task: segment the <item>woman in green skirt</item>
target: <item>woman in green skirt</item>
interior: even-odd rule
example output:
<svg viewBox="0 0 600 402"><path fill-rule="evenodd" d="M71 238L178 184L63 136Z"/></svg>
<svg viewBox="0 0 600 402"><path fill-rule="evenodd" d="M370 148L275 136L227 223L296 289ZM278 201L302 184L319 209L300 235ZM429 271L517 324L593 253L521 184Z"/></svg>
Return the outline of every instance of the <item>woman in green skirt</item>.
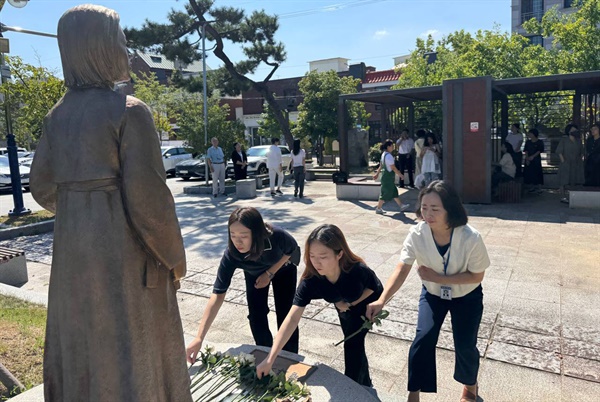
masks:
<svg viewBox="0 0 600 402"><path fill-rule="evenodd" d="M382 155L380 165L373 177L375 181L381 172L381 191L378 204L376 208L376 214L383 214L386 212L382 209L384 202L393 200L399 205L401 213L409 208L409 204L403 204L399 196L397 188L395 184L395 175L398 175L402 179L404 178L403 174L396 168L393 157L391 153L394 146L394 142L388 138L381 144Z"/></svg>

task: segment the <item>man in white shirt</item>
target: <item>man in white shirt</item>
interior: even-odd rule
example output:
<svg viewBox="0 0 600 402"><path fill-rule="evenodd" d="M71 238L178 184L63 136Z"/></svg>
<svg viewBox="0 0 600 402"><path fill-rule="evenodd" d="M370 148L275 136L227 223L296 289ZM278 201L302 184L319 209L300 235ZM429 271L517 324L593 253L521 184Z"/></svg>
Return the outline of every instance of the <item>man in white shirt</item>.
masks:
<svg viewBox="0 0 600 402"><path fill-rule="evenodd" d="M399 164L398 168L400 172L404 174L405 170L409 171L408 172L409 178L409 187L414 187L413 168L413 151L415 144L413 139L409 135L408 129L404 129L401 134L400 138L396 141L396 147L398 151L398 160ZM404 181L401 177L399 180L400 187L404 188Z"/></svg>
<svg viewBox="0 0 600 402"><path fill-rule="evenodd" d="M516 177L520 177L522 174L522 159L523 155L522 151L523 137L522 133L520 131L520 123L514 123L511 128L505 140L511 144L513 148L514 152L514 160L516 167Z"/></svg>
<svg viewBox="0 0 600 402"><path fill-rule="evenodd" d="M269 171L269 177L271 196L275 196L277 194L283 194L281 190L281 185L284 179L283 170L282 164L283 164L281 151L279 147L279 138L272 138L272 144L269 149L267 153L267 167ZM275 181L277 175L277 188L275 191Z"/></svg>

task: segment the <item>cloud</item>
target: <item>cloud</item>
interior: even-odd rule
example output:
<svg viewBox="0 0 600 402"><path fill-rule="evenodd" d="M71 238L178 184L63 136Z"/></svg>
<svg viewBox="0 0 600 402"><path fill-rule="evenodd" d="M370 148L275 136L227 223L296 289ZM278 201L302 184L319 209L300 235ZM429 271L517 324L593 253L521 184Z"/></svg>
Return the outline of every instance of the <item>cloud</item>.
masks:
<svg viewBox="0 0 600 402"><path fill-rule="evenodd" d="M419 35L421 38L425 39L430 35L435 39L441 36L441 32L435 29L431 29L424 32Z"/></svg>
<svg viewBox="0 0 600 402"><path fill-rule="evenodd" d="M380 40L389 35L389 32L385 30L379 30L375 32L373 38L377 40Z"/></svg>

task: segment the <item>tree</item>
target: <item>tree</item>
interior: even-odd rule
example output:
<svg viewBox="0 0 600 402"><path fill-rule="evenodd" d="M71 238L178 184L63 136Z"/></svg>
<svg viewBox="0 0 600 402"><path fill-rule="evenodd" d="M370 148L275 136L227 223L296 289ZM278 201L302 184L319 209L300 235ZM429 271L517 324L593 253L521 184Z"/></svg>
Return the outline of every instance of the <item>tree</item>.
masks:
<svg viewBox="0 0 600 402"><path fill-rule="evenodd" d="M224 151L226 159L233 150L233 143L238 142L244 146L247 146L244 135L245 127L243 123L239 120L231 121L226 120L229 114L229 105L219 105L219 95L217 91L208 100L208 127L207 131L209 138L217 137L219 141L219 145ZM179 115L177 122L179 129L178 136L197 152L204 154L208 148L205 141L202 97L198 94L188 94L180 105Z"/></svg>
<svg viewBox="0 0 600 402"><path fill-rule="evenodd" d="M223 67L210 73L220 82L219 89L230 95L238 95L241 91L253 88L261 94L270 108L287 142L291 143L293 139L288 121L268 85L269 81L286 57L283 43L275 41L275 34L279 26L277 17L266 14L264 10L256 11L247 16L243 9L225 6L215 8L214 0L189 0L184 12L171 10L167 17L169 22L165 24L146 21L140 29L126 29L125 33L132 47L140 49L150 48L165 55L169 60L178 60L184 63L202 59L199 36L204 25L207 40L214 43L213 54L223 63ZM225 50L225 42L240 45L246 58L236 63L231 60ZM246 76L254 73L261 64L269 66L271 70L262 81L254 81Z"/></svg>
<svg viewBox="0 0 600 402"><path fill-rule="evenodd" d="M179 107L178 103L183 102L185 97L184 91L163 85L156 79L156 75L153 72L149 74L143 73L139 75L132 74L134 96L145 102L151 108L155 124L158 134L167 133L171 136L175 133L170 122L177 120Z"/></svg>
<svg viewBox="0 0 600 402"><path fill-rule="evenodd" d="M53 75L48 69L27 64L19 57L6 57L5 60L12 73L13 80L2 84L2 93L7 95L9 109L13 120L13 130L17 143L28 148L35 147L41 135L44 117L65 93L65 89L63 81ZM4 114L4 102L1 108ZM4 124L2 130L6 134Z"/></svg>
<svg viewBox="0 0 600 402"><path fill-rule="evenodd" d="M338 137L338 103L340 94L356 93L361 80L350 77L339 77L334 70L320 73L315 71L308 73L299 83L299 88L304 97L302 103L298 106L299 114L296 132L309 135L313 143L320 138L329 138L334 139ZM349 102L348 107L349 118L348 125L353 126L360 124L365 127L369 117L364 108L364 104L357 102Z"/></svg>
<svg viewBox="0 0 600 402"><path fill-rule="evenodd" d="M561 73L568 73L600 70L600 0L575 0L572 6L575 11L571 13L560 13L556 6L546 12L541 22L533 19L523 24L528 33L537 34L553 39L552 49L556 54L557 67Z"/></svg>
<svg viewBox="0 0 600 402"><path fill-rule="evenodd" d="M258 122L259 126L258 131L258 136L266 138L279 138L281 134L281 128L275 116L275 112L272 110L268 104L265 104L264 107L265 112L262 113ZM290 129L294 132L296 124L290 120ZM287 142L291 148L292 144L293 143ZM288 118L286 112L286 119Z"/></svg>

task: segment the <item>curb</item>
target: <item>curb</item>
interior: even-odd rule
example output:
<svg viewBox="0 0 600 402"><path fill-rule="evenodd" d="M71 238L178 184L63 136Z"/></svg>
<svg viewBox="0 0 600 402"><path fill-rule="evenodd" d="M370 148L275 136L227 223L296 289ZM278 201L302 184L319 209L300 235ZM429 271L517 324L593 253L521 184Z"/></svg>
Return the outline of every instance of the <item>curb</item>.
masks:
<svg viewBox="0 0 600 402"><path fill-rule="evenodd" d="M47 307L48 299L47 294L22 289L1 283L0 284L0 295L8 296L16 298L35 304L42 305Z"/></svg>
<svg viewBox="0 0 600 402"><path fill-rule="evenodd" d="M54 230L54 219L50 220L23 226L11 228L3 229L0 230L0 241L7 240L22 236L27 236L36 235L44 233L51 232Z"/></svg>

